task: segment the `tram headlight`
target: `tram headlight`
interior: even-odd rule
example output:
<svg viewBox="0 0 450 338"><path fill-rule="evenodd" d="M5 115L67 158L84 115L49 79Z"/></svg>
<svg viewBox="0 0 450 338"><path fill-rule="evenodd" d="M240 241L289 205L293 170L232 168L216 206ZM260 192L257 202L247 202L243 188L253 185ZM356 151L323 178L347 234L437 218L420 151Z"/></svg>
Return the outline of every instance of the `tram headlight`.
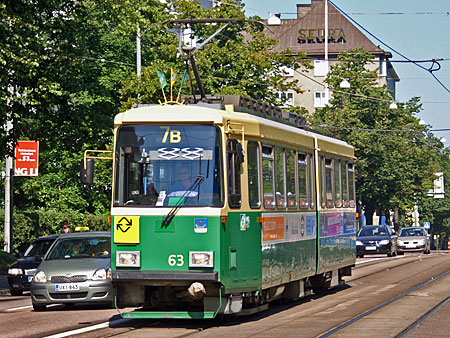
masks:
<svg viewBox="0 0 450 338"><path fill-rule="evenodd" d="M117 251L116 254L116 266L119 267L140 267L140 252L138 251Z"/></svg>
<svg viewBox="0 0 450 338"><path fill-rule="evenodd" d="M205 252L207 251L190 251L189 254L189 267L213 267L213 252L211 251Z"/></svg>

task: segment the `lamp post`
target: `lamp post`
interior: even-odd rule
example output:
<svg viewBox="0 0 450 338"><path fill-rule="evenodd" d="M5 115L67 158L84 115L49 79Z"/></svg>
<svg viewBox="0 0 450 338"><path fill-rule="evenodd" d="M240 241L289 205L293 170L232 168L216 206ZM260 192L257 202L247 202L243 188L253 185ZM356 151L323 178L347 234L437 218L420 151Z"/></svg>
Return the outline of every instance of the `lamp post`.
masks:
<svg viewBox="0 0 450 338"><path fill-rule="evenodd" d="M140 28L138 25L137 29L136 42L136 57L137 73L137 77L139 78L141 74L141 39Z"/></svg>

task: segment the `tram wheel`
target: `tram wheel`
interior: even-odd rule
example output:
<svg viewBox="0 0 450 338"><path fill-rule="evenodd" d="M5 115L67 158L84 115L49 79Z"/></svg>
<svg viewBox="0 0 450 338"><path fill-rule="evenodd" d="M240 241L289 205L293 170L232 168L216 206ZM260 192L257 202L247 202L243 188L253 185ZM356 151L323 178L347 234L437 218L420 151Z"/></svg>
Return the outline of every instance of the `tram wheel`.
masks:
<svg viewBox="0 0 450 338"><path fill-rule="evenodd" d="M323 292L330 288L331 283L331 279L326 277L326 276L322 274L320 275L316 275L310 278L310 280L311 286L314 292L314 293L318 294Z"/></svg>

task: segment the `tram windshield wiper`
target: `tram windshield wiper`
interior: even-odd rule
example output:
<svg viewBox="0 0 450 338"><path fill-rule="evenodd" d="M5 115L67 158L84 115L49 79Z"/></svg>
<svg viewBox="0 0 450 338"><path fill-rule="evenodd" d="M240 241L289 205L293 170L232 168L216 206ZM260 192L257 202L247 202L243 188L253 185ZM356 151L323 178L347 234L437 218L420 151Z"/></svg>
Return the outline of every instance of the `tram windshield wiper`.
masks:
<svg viewBox="0 0 450 338"><path fill-rule="evenodd" d="M178 211L184 204L185 198L189 195L191 191L193 191L203 182L204 178L202 175L198 175L194 182L193 183L183 194L178 200L174 206L164 218L161 223L162 226L167 227L171 222Z"/></svg>

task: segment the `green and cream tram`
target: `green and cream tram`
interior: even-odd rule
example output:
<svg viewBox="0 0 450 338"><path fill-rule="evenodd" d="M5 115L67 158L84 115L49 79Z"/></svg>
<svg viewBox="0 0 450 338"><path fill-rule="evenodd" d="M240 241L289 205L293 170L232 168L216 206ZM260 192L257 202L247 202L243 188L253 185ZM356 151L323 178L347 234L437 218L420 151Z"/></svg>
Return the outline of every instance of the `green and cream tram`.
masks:
<svg viewBox="0 0 450 338"><path fill-rule="evenodd" d="M212 98L209 103L180 105L152 105L137 107L115 116L114 173L112 211L112 257L111 266L116 306L120 308L131 307L136 311L122 313L127 318L210 318L225 314L246 314L265 309L270 301L280 298L296 299L311 292L338 285L343 282L342 276L349 275L355 262L355 231L354 149L344 142L307 131L283 120L281 111L241 97L225 96Z"/></svg>

